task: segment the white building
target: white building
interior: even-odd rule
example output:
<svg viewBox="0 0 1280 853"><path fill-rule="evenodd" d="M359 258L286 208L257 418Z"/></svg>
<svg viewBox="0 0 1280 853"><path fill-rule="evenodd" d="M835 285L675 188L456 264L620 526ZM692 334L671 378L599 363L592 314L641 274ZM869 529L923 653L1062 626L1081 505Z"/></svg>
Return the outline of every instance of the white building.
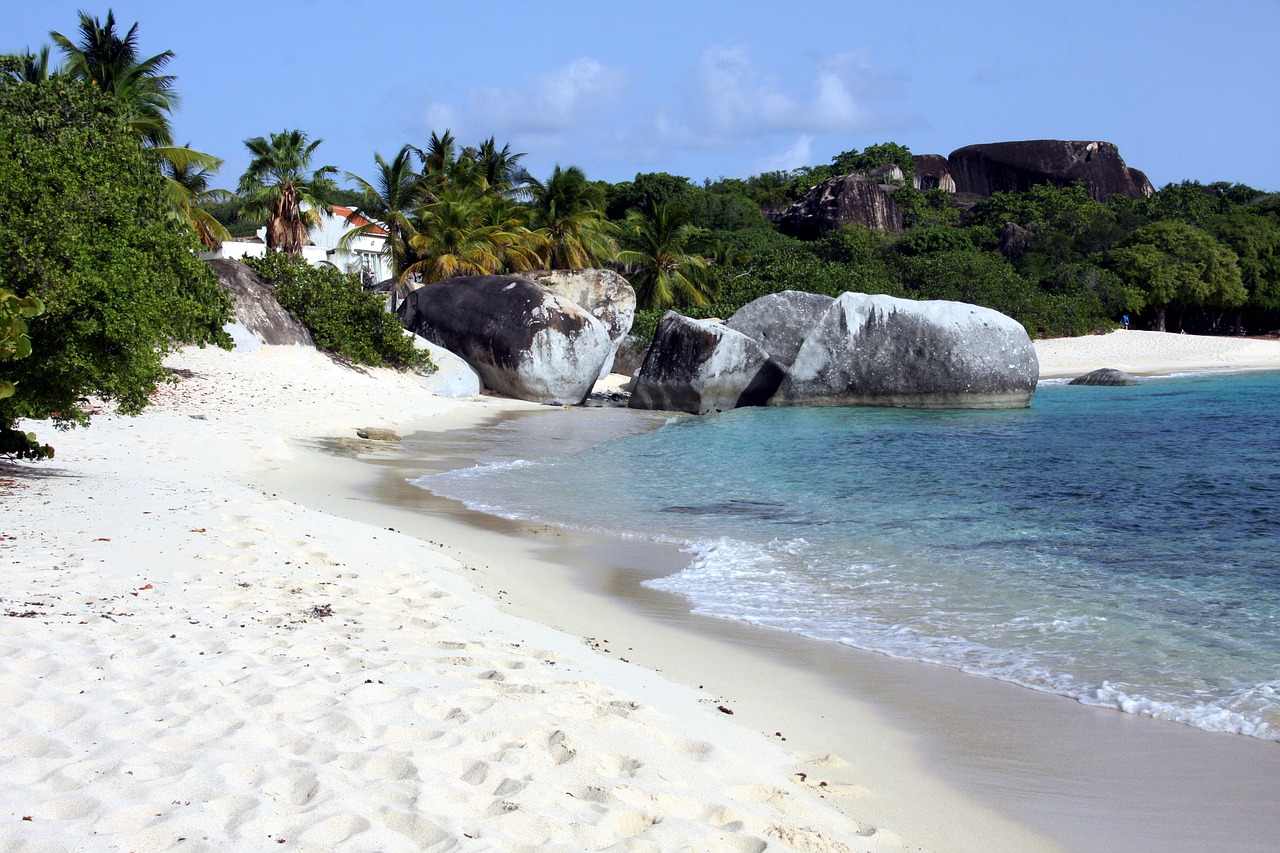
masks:
<svg viewBox="0 0 1280 853"><path fill-rule="evenodd" d="M353 208L335 205L332 214L321 213L318 226L311 231L309 244L303 247L302 257L313 266L328 264L343 271L360 275L366 286L391 278L390 261L382 254L388 234L375 224L375 228L355 238L347 248L341 250L338 245L346 233L371 222ZM267 252L264 227L259 229L255 237L225 241L218 250L199 253L202 259L261 257Z"/></svg>

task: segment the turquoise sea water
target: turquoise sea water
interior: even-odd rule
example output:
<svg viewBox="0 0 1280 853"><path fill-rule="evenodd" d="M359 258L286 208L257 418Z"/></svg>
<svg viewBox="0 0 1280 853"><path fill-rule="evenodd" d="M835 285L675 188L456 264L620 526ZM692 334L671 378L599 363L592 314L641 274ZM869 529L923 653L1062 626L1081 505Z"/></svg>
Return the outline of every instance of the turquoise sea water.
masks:
<svg viewBox="0 0 1280 853"><path fill-rule="evenodd" d="M688 569L647 583L688 598L696 612L746 621L904 658L936 662L1107 707L1280 741L1280 372L1154 379L1129 389L1041 385L1028 411L930 412L883 409L746 409L715 416L671 418L655 430L653 417L620 410L576 410L516 419L470 436L485 451L481 465L423 478L417 484L487 512L681 544L691 556Z"/></svg>

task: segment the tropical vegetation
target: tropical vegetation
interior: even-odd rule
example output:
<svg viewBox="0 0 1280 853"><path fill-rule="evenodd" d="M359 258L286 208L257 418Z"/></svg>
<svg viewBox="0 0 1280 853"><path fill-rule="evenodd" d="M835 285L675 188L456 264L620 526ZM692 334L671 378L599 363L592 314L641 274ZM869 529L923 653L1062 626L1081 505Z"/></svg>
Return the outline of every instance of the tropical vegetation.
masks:
<svg viewBox="0 0 1280 853"><path fill-rule="evenodd" d="M229 319L229 298L194 252L199 244L191 230L173 225L165 181L141 143L126 104L92 84L72 79L53 86L16 82L10 77L0 81L0 211L0 287L32 308L37 300L44 312L24 319L26 343L18 342L24 358L3 362L4 380L13 383L14 393L0 400L0 445L6 454L42 455L41 446L16 426L20 419L49 419L62 428L89 422L96 398L127 414L141 410L166 374L161 360L180 343L231 345L223 326Z"/></svg>
<svg viewBox="0 0 1280 853"><path fill-rule="evenodd" d="M558 164L546 179L529 174L522 154L493 137L464 146L448 128L402 146L389 160L375 152L369 178L316 163L321 141L296 128L244 140L253 158L232 193L214 187L220 159L174 143L171 117L179 102L170 51L144 56L137 23L123 31L110 11L103 20L81 13L73 34L50 33L62 61L51 60L50 47L0 58L0 240L0 382L0 428L12 437L19 417L52 417L62 425L87 421L89 395L112 400L124 411L137 411L163 373L158 358L178 341L228 343L220 330L228 302L192 251L265 227L270 254L260 266L321 342L346 358L407 365L416 363L385 313L377 321L352 278L303 271L298 255L320 215L339 203L355 207L348 242L363 234L386 232L385 251L401 291L454 276L582 267L612 267L629 278L638 292L637 334L648 334L669 307L696 317L727 316L757 297L788 288L832 295L851 290L917 299L958 299L993 307L1019 320L1033 336L1073 335L1115 328L1122 316L1133 315L1133 327L1235 334L1280 328L1280 195L1237 184L1171 183L1147 198L1095 200L1084 187L1043 185L962 205L942 190L918 191L911 180L915 161L907 147L890 141L842 152L811 167L699 182L661 171L615 183L593 181L577 166ZM825 178L853 172L890 182L905 225L899 234L848 225L809 241L784 235L773 224L780 212Z"/></svg>
<svg viewBox="0 0 1280 853"><path fill-rule="evenodd" d="M357 277L328 265L312 266L299 256L283 252L268 252L263 257L246 259L246 263L273 286L277 301L309 330L317 346L348 362L376 366L387 366L403 369L412 368L428 372L435 369L426 353L416 349L394 314L388 313L380 297L363 290Z"/></svg>

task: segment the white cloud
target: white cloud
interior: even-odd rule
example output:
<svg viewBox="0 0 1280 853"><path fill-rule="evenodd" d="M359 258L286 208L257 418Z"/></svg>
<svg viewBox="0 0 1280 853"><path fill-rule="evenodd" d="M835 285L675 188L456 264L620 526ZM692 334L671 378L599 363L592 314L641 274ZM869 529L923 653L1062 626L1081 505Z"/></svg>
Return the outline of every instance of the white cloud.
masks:
<svg viewBox="0 0 1280 853"><path fill-rule="evenodd" d="M477 87L468 93L469 115L478 124L508 133L554 134L572 131L605 118L613 111L626 87L626 74L590 58L580 58L566 65L539 75L529 85Z"/></svg>
<svg viewBox="0 0 1280 853"><path fill-rule="evenodd" d="M783 151L758 160L754 167L757 173L776 171L786 171L813 164L813 155L812 148L814 139L812 135L802 133L793 144Z"/></svg>
<svg viewBox="0 0 1280 853"><path fill-rule="evenodd" d="M691 105L691 124L703 132L722 137L766 135L782 131L804 133L865 131L875 122L873 104L887 89L886 82L860 53L838 54L818 64L797 91L787 91L775 73L760 68L743 47L717 47L703 53L700 74L700 88L696 102Z"/></svg>

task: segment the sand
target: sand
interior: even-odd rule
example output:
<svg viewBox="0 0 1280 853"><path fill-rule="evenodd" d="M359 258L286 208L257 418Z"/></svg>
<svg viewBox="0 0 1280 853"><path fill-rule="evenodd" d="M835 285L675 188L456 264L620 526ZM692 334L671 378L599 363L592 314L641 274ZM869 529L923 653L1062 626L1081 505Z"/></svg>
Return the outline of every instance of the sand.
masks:
<svg viewBox="0 0 1280 853"><path fill-rule="evenodd" d="M1074 378L1100 368L1114 368L1137 376L1254 369L1280 370L1280 341L1222 336L1203 336L1132 330L1119 330L1106 335L1040 340L1033 342L1040 362L1040 379Z"/></svg>
<svg viewBox="0 0 1280 853"><path fill-rule="evenodd" d="M442 425L524 405L499 400L445 401L421 391L408 376L342 368L313 353L267 347L249 354L187 349L168 362L188 377L163 391L141 418L99 415L88 430L43 435L59 452L51 463L4 465L0 647L0 850L726 850L902 850L919 848L829 806L820 787L789 774L796 758L718 710L710 697L596 651L583 639L505 614L456 572L463 568L431 542L317 512L245 485L245 474L300 464L293 442L311 436L339 436L359 447L354 428L432 419Z"/></svg>
<svg viewBox="0 0 1280 853"><path fill-rule="evenodd" d="M0 464L0 569L0 850L847 850L1052 850L1070 847L966 794L964 780L940 771L885 695L841 702L839 751L824 748L830 733L775 699L779 684L823 708L832 686L794 666L811 648L784 644L772 661L744 655L737 637L679 625L666 632L588 589L537 536L504 536L440 517L409 517L361 498L361 459L395 455L395 447L357 439L357 426L447 429L538 407L496 398L447 401L427 394L409 375L342 368L313 352L267 347L251 352L185 349L168 360L181 377L139 418L97 415L91 428L64 433L34 425L59 451L53 462ZM1127 331L1040 353L1049 370L1113 366L1139 373L1189 370L1172 334L1141 348L1148 369L1112 362L1114 350L1094 349ZM562 596L536 607L501 584L542 584L520 571L540 548ZM987 682L947 671L948 691L972 710L965 686ZM1021 768L1009 780L1010 790L1037 784L1034 768ZM577 630L601 619L623 632L614 637ZM1212 362L1212 369L1269 366L1255 351L1247 363ZM722 674L702 691L694 682L708 667Z"/></svg>

